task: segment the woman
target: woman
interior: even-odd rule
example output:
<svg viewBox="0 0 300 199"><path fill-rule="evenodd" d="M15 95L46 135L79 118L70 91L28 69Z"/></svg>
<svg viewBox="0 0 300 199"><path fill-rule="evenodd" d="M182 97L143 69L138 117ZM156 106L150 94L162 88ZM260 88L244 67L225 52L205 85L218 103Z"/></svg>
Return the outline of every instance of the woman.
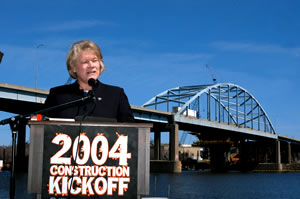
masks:
<svg viewBox="0 0 300 199"><path fill-rule="evenodd" d="M134 120L128 99L123 89L115 86L112 86L101 83L98 79L100 75L105 69L102 54L100 48L92 41L85 40L74 43L68 53L66 62L68 71L71 77L76 80L74 83L57 87L50 89L50 92L45 102L45 107L47 108L73 101L85 97L89 91L93 91L93 95L95 96L95 101L91 101L87 103L83 103L56 111L53 111L46 114L48 117L65 118L74 118L77 116L91 116L115 120L119 122L133 122ZM96 80L94 86L89 85L88 80L92 78L92 79Z"/></svg>

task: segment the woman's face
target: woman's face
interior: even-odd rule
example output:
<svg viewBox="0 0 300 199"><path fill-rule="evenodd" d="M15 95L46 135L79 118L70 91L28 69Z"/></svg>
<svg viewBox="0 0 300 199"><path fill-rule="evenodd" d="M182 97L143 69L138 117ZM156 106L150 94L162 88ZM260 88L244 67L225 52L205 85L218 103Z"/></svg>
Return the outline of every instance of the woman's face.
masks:
<svg viewBox="0 0 300 199"><path fill-rule="evenodd" d="M82 51L81 53L77 59L75 65L72 70L73 70L73 72L77 74L77 79L80 85L84 84L88 84L88 80L91 78L97 80L100 75L100 64L99 60L94 51L93 51L89 49Z"/></svg>

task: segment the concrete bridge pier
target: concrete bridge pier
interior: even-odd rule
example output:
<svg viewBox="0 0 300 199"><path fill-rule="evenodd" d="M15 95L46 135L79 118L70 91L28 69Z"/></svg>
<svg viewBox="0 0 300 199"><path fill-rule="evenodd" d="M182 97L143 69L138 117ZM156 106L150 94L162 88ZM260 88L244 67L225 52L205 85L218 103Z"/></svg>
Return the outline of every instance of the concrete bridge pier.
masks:
<svg viewBox="0 0 300 199"><path fill-rule="evenodd" d="M288 146L288 164L291 164L292 162L292 157L291 148L291 144L289 141Z"/></svg>
<svg viewBox="0 0 300 199"><path fill-rule="evenodd" d="M276 156L276 162L277 170L280 171L282 170L281 157L282 159L281 154L280 145L280 141L278 140L275 141Z"/></svg>
<svg viewBox="0 0 300 199"><path fill-rule="evenodd" d="M181 163L179 160L179 125L175 123L171 124L169 124L167 128L169 131L169 159L167 160L161 160L160 154L161 144L161 133L158 129L154 130L154 160L150 160L150 171L153 172L160 172L177 173L181 173Z"/></svg>
<svg viewBox="0 0 300 199"><path fill-rule="evenodd" d="M178 161L179 159L179 129L178 124L174 123L175 124L170 125L170 129L169 144L170 148L169 149L169 159L172 161Z"/></svg>
<svg viewBox="0 0 300 199"><path fill-rule="evenodd" d="M176 123L174 123L170 125L170 129L169 134L170 132L169 141L169 158L171 165L170 171L173 173L181 173L181 161L179 161L179 125Z"/></svg>
<svg viewBox="0 0 300 199"><path fill-rule="evenodd" d="M155 131L154 132L154 160L160 160L160 155L161 139L161 132L157 130Z"/></svg>

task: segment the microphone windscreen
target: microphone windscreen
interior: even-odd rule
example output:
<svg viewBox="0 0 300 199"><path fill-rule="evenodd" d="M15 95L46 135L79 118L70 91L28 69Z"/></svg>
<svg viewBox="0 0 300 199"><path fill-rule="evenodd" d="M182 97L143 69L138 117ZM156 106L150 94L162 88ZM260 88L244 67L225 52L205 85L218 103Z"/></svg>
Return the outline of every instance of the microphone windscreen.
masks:
<svg viewBox="0 0 300 199"><path fill-rule="evenodd" d="M91 77L88 81L88 84L92 87L94 87L96 83L96 80L92 78Z"/></svg>

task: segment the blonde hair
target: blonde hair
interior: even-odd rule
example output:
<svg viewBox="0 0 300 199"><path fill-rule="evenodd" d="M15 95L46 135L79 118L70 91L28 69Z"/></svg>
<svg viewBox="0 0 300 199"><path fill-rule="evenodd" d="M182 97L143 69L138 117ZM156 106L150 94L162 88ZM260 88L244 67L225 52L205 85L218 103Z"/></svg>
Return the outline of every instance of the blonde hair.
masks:
<svg viewBox="0 0 300 199"><path fill-rule="evenodd" d="M105 70L105 66L103 61L103 57L100 49L98 45L95 43L91 41L87 40L84 40L73 43L67 55L66 63L69 74L73 79L77 79L77 77L76 73L73 72L72 69L74 67L77 60L82 51L87 50L91 50L95 53L99 60L100 68L100 74Z"/></svg>

